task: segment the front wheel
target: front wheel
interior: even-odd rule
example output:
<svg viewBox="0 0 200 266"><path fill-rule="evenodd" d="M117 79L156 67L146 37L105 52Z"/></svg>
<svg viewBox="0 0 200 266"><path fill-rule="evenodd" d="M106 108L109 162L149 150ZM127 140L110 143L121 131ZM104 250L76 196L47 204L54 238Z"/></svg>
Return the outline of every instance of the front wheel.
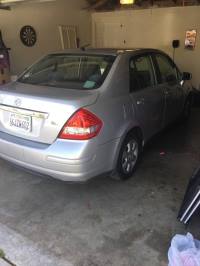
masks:
<svg viewBox="0 0 200 266"><path fill-rule="evenodd" d="M127 136L123 144L122 145L119 155L117 165L117 175L119 180L125 180L131 177L133 174L136 168L138 161L140 153L141 143L139 139L136 134L132 134Z"/></svg>

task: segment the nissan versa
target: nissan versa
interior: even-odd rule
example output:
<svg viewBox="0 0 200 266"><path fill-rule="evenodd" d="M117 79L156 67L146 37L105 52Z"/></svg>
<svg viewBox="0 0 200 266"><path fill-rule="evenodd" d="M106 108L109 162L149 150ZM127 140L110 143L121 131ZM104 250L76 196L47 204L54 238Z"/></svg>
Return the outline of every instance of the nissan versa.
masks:
<svg viewBox="0 0 200 266"><path fill-rule="evenodd" d="M0 156L5 159L24 168L46 175L66 181L84 181L104 173L109 173L123 180L132 176L137 164L139 156L146 141L173 121L182 115L186 117L189 115L191 106L191 88L188 81L192 76L188 73L181 73L171 59L165 54L159 50L147 49L121 50L113 49L79 49L48 55L25 71L16 81L0 88Z"/></svg>

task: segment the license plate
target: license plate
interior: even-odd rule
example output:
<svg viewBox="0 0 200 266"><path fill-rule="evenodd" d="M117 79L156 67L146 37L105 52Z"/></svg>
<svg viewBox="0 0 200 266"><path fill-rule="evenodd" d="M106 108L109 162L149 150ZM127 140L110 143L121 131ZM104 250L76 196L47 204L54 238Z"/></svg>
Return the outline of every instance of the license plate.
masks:
<svg viewBox="0 0 200 266"><path fill-rule="evenodd" d="M16 129L20 129L26 132L30 132L31 131L31 127L32 121L31 116L29 116L18 114L12 113L10 116L9 122L10 126L11 127Z"/></svg>

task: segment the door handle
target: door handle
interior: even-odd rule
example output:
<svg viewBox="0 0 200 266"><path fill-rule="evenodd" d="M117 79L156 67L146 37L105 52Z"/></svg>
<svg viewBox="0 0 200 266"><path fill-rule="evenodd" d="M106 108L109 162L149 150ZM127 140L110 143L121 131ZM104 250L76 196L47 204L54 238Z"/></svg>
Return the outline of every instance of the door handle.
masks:
<svg viewBox="0 0 200 266"><path fill-rule="evenodd" d="M165 95L169 95L170 93L170 91L168 90L166 90L164 91Z"/></svg>
<svg viewBox="0 0 200 266"><path fill-rule="evenodd" d="M137 105L143 105L145 102L144 98L140 98L142 99L139 99L136 101Z"/></svg>

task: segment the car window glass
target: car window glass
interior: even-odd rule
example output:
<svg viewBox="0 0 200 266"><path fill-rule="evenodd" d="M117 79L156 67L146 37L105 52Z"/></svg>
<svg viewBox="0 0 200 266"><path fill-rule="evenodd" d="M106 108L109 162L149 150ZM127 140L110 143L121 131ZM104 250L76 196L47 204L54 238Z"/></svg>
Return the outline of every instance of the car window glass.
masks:
<svg viewBox="0 0 200 266"><path fill-rule="evenodd" d="M94 89L98 88L102 85L110 70L115 59L115 56L103 55L62 54L54 54L45 57L37 63L28 69L17 81L28 84L39 85L53 87L57 87L67 89Z"/></svg>
<svg viewBox="0 0 200 266"><path fill-rule="evenodd" d="M155 85L154 78L153 70L150 58L148 57L150 56L141 56L131 60L130 65L130 73L131 87L131 91L143 89L150 87Z"/></svg>
<svg viewBox="0 0 200 266"><path fill-rule="evenodd" d="M177 81L178 80L177 75L177 69L175 65L171 62L170 61L166 56L160 55L156 55L156 60L158 64L160 75L158 82L161 84L162 83Z"/></svg>

